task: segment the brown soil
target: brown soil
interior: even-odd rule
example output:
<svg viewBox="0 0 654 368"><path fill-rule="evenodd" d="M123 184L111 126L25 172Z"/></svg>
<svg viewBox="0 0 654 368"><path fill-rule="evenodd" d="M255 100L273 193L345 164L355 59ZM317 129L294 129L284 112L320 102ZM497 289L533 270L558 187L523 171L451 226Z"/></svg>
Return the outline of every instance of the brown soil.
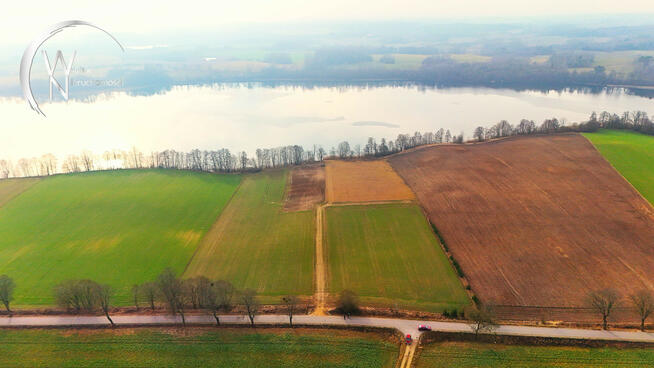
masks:
<svg viewBox="0 0 654 368"><path fill-rule="evenodd" d="M654 215L651 208L633 188L613 169L584 137L576 134L513 138L486 144L435 146L392 157L389 162L411 187L469 280L473 290L482 301L501 305L549 307L581 307L588 291L610 287L616 289L624 296L642 288L654 290Z"/></svg>
<svg viewBox="0 0 654 368"><path fill-rule="evenodd" d="M308 166L296 167L291 171L289 184L288 184L285 198L284 207L284 211L301 211L312 210L318 204L323 202L325 198L325 172L324 165L312 165Z"/></svg>
<svg viewBox="0 0 654 368"><path fill-rule="evenodd" d="M409 200L416 198L412 192L387 162L382 160L366 161L341 161L331 160L327 162L326 170L327 182L326 187L327 201L331 203L356 202L371 202Z"/></svg>

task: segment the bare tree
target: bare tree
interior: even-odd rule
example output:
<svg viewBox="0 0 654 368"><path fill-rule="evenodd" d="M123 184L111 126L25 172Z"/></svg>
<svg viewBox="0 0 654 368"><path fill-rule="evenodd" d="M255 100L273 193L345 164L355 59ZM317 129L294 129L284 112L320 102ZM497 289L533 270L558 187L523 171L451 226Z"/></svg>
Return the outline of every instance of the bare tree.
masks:
<svg viewBox="0 0 654 368"><path fill-rule="evenodd" d="M250 289L246 289L241 292L241 300L246 310L249 319L251 323L251 327L254 327L254 319L258 312L260 305L258 301L257 295L255 290Z"/></svg>
<svg viewBox="0 0 654 368"><path fill-rule="evenodd" d="M184 284L189 301L190 300L191 304L194 309L203 308L207 306L210 302L212 284L210 280L203 276L193 278L184 280Z"/></svg>
<svg viewBox="0 0 654 368"><path fill-rule="evenodd" d="M480 126L476 128L473 134L473 138L480 142L484 141L485 137L484 135L484 131L485 131L483 127Z"/></svg>
<svg viewBox="0 0 654 368"><path fill-rule="evenodd" d="M227 281L222 280L218 280L212 284L212 287L210 293L211 296L209 300L214 318L215 318L217 325L220 325L220 321L218 315L218 311L227 311L231 310L232 304L232 299L234 291L235 290L232 284Z"/></svg>
<svg viewBox="0 0 654 368"><path fill-rule="evenodd" d="M152 311L154 311L155 307L155 302L158 296L158 287L156 283L152 282L148 282L143 284L139 288L139 290L145 298L149 304Z"/></svg>
<svg viewBox="0 0 654 368"><path fill-rule="evenodd" d="M137 311L139 310L139 302L140 288L138 284L136 284L132 286L132 293L134 305Z"/></svg>
<svg viewBox="0 0 654 368"><path fill-rule="evenodd" d="M0 299L4 305L8 313L11 314L12 312L10 309L10 303L13 298L13 293L15 286L13 279L6 275L0 275Z"/></svg>
<svg viewBox="0 0 654 368"><path fill-rule="evenodd" d="M630 298L634 308L638 314L640 318L641 322L641 331L645 331L645 323L647 319L654 311L654 298L652 295L652 293L645 289L642 290L631 295Z"/></svg>
<svg viewBox="0 0 654 368"><path fill-rule="evenodd" d="M55 297L58 305L72 311L78 313L82 311L91 312L96 308L97 302L96 293L97 285L94 281L88 280L66 280L55 286Z"/></svg>
<svg viewBox="0 0 654 368"><path fill-rule="evenodd" d="M287 314L289 317L289 324L292 329L293 327L293 317L298 307L299 301L298 297L294 295L288 295L282 298L283 303L286 307Z"/></svg>
<svg viewBox="0 0 654 368"><path fill-rule="evenodd" d="M95 289L97 301L106 317L109 321L112 327L115 325L109 314L109 312L111 305L111 300L113 292L110 285L102 284L98 284Z"/></svg>
<svg viewBox="0 0 654 368"><path fill-rule="evenodd" d="M11 173L11 166L12 166L10 162L6 160L0 160L0 179L4 179L9 178L9 177Z"/></svg>
<svg viewBox="0 0 654 368"><path fill-rule="evenodd" d="M171 268L167 268L157 277L157 283L159 290L164 302L167 304L172 315L180 314L184 326L185 324L184 306L185 298L184 287L183 282L179 279Z"/></svg>
<svg viewBox="0 0 654 368"><path fill-rule="evenodd" d="M83 166L85 171L92 171L94 168L94 162L93 155L90 151L84 150L86 151L83 151L80 157L81 157L82 166Z"/></svg>
<svg viewBox="0 0 654 368"><path fill-rule="evenodd" d="M497 323L495 322L495 318L493 310L488 306L483 305L478 307L470 307L465 310L465 314L466 318L470 321L470 326L476 337L483 332L491 332L497 328Z"/></svg>
<svg viewBox="0 0 654 368"><path fill-rule="evenodd" d="M619 295L615 290L609 289L602 289L604 290L594 291L589 293L587 297L587 303L589 307L598 313L602 316L603 327L604 331L608 329L608 320L619 299Z"/></svg>
<svg viewBox="0 0 654 368"><path fill-rule="evenodd" d="M351 151L349 143L346 141L344 141L338 144L338 154L339 158L345 158L349 156Z"/></svg>

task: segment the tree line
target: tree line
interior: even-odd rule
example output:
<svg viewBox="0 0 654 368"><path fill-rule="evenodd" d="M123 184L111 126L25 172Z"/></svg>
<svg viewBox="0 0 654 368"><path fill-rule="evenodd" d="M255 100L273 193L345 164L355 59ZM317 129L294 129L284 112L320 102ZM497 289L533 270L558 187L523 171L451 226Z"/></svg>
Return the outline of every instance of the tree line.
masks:
<svg viewBox="0 0 654 368"><path fill-rule="evenodd" d="M217 325L221 324L219 313L229 313L237 306L241 306L253 328L255 324L255 317L261 312L261 304L256 291L252 289L239 290L226 280L211 280L203 276L184 279L178 277L172 269L166 268L152 281L132 286L133 306L138 310L143 306L153 311L161 304L171 315L180 317L182 324L186 326L186 314L189 310L203 311L213 316ZM111 286L84 279L82 280L66 280L55 286L53 291L56 304L70 313L94 313L101 310L113 327L114 323L109 313L111 311L114 292ZM302 308L300 297L293 295L286 295L280 298L280 303L289 320L289 325L293 328L293 318ZM358 311L358 299L354 293L347 291L342 292L339 299L338 310L345 315ZM0 279L0 298L2 298L3 282L3 275ZM6 302L7 311L10 305ZM308 313L309 306L304 309Z"/></svg>
<svg viewBox="0 0 654 368"><path fill-rule="evenodd" d="M143 305L153 311L161 304L174 316L180 315L183 326L186 325L186 314L187 310L204 311L212 315L217 325L221 325L219 313L229 313L237 306L241 306L249 320L251 328L255 326L255 317L261 312L261 304L256 291L252 289L237 290L229 281L222 280L213 281L203 276L182 279L170 268L166 268L152 281L132 286L133 304L138 311ZM115 324L109 313L113 310L114 289L109 285L86 279L73 279L60 282L52 290L57 305L68 312L76 314L102 312L113 327ZM615 309L623 303L623 299L617 291L609 288L589 292L586 298L587 307L602 317L602 328L608 329L608 321ZM496 324L492 307L480 303L476 305L466 308L461 316L472 322L471 326L475 334L485 330L491 330ZM654 313L654 296L651 291L643 289L629 295L628 300L632 310L639 316L640 330L645 331L646 320ZM360 311L358 295L352 291L347 289L340 292L335 312L340 313L346 318ZM13 313L10 307L16 285L11 277L0 274L0 299L9 315ZM301 300L295 295L286 295L280 298L280 303L289 319L289 326L293 328L293 317L301 311ZM445 310L442 315L447 318L459 318L456 310L450 312ZM307 304L305 312L310 311Z"/></svg>
<svg viewBox="0 0 654 368"><path fill-rule="evenodd" d="M654 135L654 122L649 118L647 113L642 111L625 112L620 115L604 111L599 114L593 112L587 121L580 123L575 123L567 125L565 119L560 120L556 118L546 119L538 126L533 120L522 119L516 126L512 125L505 120L499 122L488 127L478 126L473 133L473 139L480 142L492 139L519 135L548 134L567 132L594 132L602 128L632 130L643 134Z"/></svg>
<svg viewBox="0 0 654 368"><path fill-rule="evenodd" d="M73 173L105 170L152 168L173 169L224 173L253 171L318 162L328 158L367 158L385 156L423 145L447 143L464 144L464 132L454 136L450 130L441 129L410 134L398 134L394 140L383 138L378 142L375 138L369 137L364 145L352 145L347 141L341 142L328 151L318 144L306 149L300 145L292 145L270 148L257 148L252 156L243 150L235 154L228 149L208 150L194 149L188 152L172 150L157 151L146 154L136 148L126 151L117 150L107 151L98 156L87 150L78 155L69 155L60 163L55 155L47 154L40 157L19 159L15 164L7 160L0 160L0 178L47 176L62 173ZM593 112L586 122L568 124L565 119L549 118L538 124L532 120L524 119L514 126L505 119L488 127L480 126L473 131L472 138L478 142L516 135L549 134L564 132L592 132L602 128L633 130L645 134L654 135L654 124L645 111L625 112L621 114L611 113L605 111L598 114Z"/></svg>

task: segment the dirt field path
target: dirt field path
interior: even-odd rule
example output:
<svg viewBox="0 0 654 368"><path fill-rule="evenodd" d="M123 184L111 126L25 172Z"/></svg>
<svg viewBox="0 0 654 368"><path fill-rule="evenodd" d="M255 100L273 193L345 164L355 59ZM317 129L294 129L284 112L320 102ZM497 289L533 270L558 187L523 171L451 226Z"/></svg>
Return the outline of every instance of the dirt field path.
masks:
<svg viewBox="0 0 654 368"><path fill-rule="evenodd" d="M321 316L328 315L326 303L329 293L327 289L327 284L328 274L327 263L325 257L326 252L324 244L325 211L327 207L338 206L354 206L369 205L392 204L404 204L417 203L413 200L402 200L398 201L383 201L365 202L329 203L324 203L318 206L316 212L315 266L314 287L314 300L315 308L312 315Z"/></svg>
<svg viewBox="0 0 654 368"><path fill-rule="evenodd" d="M399 201L384 201L362 202L330 203L324 203L317 207L316 212L316 253L313 300L316 307L311 315L318 316L324 316L328 315L327 310L327 298L329 295L329 290L327 290L327 280L329 276L327 262L325 258L326 251L325 246L325 208L330 207L361 206L387 204L411 204L417 202L413 200L403 200Z"/></svg>
<svg viewBox="0 0 654 368"><path fill-rule="evenodd" d="M400 363L399 368L410 368L412 365L413 358L415 354L416 349L419 342L420 341L416 339L412 344L408 346L404 349L404 353L402 357L402 359Z"/></svg>
<svg viewBox="0 0 654 368"><path fill-rule="evenodd" d="M315 243L316 247L315 255L316 259L315 264L315 288L314 301L316 306L314 310L313 315L321 316L326 315L325 309L325 305L327 290L327 275L326 264L324 256L324 250L323 241L324 237L323 233L325 208L329 204L322 204L317 208L316 217L316 239Z"/></svg>

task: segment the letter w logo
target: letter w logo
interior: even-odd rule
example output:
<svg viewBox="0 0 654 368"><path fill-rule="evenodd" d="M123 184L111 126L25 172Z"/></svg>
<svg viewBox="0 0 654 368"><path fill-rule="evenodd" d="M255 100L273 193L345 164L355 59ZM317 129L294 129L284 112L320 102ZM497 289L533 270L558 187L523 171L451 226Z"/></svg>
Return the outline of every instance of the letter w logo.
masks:
<svg viewBox="0 0 654 368"><path fill-rule="evenodd" d="M75 50L73 54L69 65L66 65L63 55L62 51L60 50L57 51L55 61L53 66L51 67L49 59L46 50L42 50L46 66L49 76L49 93L50 101L52 101L53 95L53 85L58 89L64 100L68 101L69 93L69 86L70 74L74 60L75 60L76 52ZM54 72L60 59L62 64L64 68L65 76L65 89L61 86L59 82L54 78Z"/></svg>

